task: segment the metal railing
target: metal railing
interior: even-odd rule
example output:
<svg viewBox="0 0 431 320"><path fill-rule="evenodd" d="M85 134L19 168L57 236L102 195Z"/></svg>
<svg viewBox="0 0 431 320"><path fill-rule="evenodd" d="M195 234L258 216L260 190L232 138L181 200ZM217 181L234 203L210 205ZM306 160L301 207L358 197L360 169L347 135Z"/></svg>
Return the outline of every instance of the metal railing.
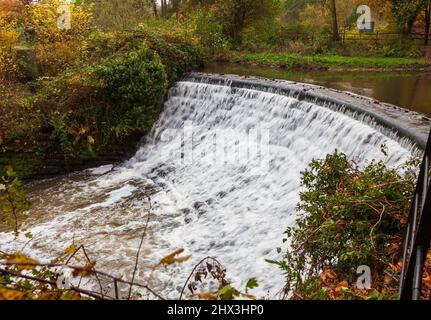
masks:
<svg viewBox="0 0 431 320"><path fill-rule="evenodd" d="M430 246L431 236L431 199L430 176L431 144L431 131L430 134L421 166L418 181L412 203L403 245L403 264L401 273L399 294L401 300L419 300L421 295L424 261Z"/></svg>

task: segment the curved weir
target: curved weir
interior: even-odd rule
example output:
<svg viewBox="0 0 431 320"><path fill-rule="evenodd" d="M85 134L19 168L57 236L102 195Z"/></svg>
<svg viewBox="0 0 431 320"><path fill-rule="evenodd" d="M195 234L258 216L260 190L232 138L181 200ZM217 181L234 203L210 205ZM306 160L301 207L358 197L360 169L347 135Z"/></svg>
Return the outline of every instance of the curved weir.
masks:
<svg viewBox="0 0 431 320"><path fill-rule="evenodd" d="M107 166L58 178L32 183L30 196L33 203L28 228L35 237L30 243L24 237L14 240L12 233L0 233L0 244L2 248L22 250L39 259L52 259L72 243L83 244L97 263L97 269L130 279L139 242L146 223L147 199L151 197L152 213L139 264L138 282L148 282L168 298L178 298L183 283L196 262L207 256L217 257L226 267L233 284L243 287L249 278L257 277L260 284L258 295L274 296L283 287L283 278L278 269L263 260L277 258L276 247L280 246L284 230L295 222L296 217L295 206L299 200L300 184L300 173L313 158L322 158L337 149L362 165L373 159L384 160L391 166L399 166L414 153L418 153L428 124L422 116L381 104L377 107L392 109L399 114L395 132L389 126L394 119L387 113L384 118L375 108L364 112L366 104L376 105L363 98L311 86L284 82L273 83L257 79L252 80L231 76L216 76L192 74L171 89L160 119L132 159L116 167ZM190 260L166 271L161 268L151 271L160 259L179 248L185 248L185 254L193 256ZM382 143L389 149L387 158L380 151ZM323 100L323 93L327 91L327 100Z"/></svg>

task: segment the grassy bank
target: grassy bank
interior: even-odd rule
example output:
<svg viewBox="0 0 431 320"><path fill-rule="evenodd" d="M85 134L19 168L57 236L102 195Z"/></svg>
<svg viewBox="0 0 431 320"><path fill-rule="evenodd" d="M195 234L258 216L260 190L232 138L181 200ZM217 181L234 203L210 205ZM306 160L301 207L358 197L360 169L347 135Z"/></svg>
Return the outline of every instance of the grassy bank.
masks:
<svg viewBox="0 0 431 320"><path fill-rule="evenodd" d="M360 57L329 55L319 55L307 56L285 53L243 53L235 52L230 55L229 59L231 62L274 67L283 69L302 70L342 70L346 71L353 70L414 70L431 69L431 62L425 60L409 58L377 57Z"/></svg>

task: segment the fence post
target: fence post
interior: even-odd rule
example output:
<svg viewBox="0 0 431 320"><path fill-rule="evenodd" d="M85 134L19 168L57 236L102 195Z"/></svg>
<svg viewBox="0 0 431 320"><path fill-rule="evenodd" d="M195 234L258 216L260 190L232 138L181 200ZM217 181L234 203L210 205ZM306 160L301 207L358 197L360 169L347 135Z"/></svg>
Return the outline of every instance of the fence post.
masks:
<svg viewBox="0 0 431 320"><path fill-rule="evenodd" d="M418 246L416 250L416 257L413 284L412 296L412 300L418 300L420 299L422 284L422 278L424 257L423 246Z"/></svg>

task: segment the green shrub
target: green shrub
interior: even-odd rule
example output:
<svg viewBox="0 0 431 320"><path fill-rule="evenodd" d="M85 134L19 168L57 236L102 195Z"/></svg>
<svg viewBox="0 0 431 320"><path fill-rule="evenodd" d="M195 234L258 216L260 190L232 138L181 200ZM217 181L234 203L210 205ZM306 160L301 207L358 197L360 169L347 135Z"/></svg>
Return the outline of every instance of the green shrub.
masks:
<svg viewBox="0 0 431 320"><path fill-rule="evenodd" d="M422 52L414 42L413 40L403 39L391 39L393 40L388 40L384 42L380 49L378 53L385 57L399 57L418 58L422 56Z"/></svg>
<svg viewBox="0 0 431 320"><path fill-rule="evenodd" d="M22 182L17 177L15 172L11 167L7 167L5 176L0 177L0 223L4 222L14 230L15 236L18 236L20 231L27 231L22 227L22 223L29 217L26 212L29 208L29 203L26 198L26 191L22 186ZM31 233L26 233L26 237L31 237Z"/></svg>
<svg viewBox="0 0 431 320"><path fill-rule="evenodd" d="M170 83L176 81L184 72L189 71L203 64L204 56L201 49L191 41L185 41L182 37L175 34L170 34L166 31L151 28L146 25L141 25L132 32L123 32L107 34L93 33L89 42L90 60L93 64L99 64L104 57L114 55L112 54L126 53L137 50L144 44L150 49L158 53L162 63L166 69L167 77Z"/></svg>
<svg viewBox="0 0 431 320"><path fill-rule="evenodd" d="M167 77L165 69L158 54L145 45L141 45L138 49L125 53L115 54L92 67L83 69L78 72L65 73L55 78L48 78L40 80L36 106L42 110L53 129L51 137L65 154L72 157L90 157L101 148L109 147L109 145L120 141L130 132L147 132L157 119L167 90Z"/></svg>
<svg viewBox="0 0 431 320"><path fill-rule="evenodd" d="M135 37L141 41L145 41L149 48L150 48L159 54L162 62L166 67L167 76L170 83L174 82L186 72L191 70L201 65L203 60L202 52L195 46L176 37L169 38L169 36L164 37L156 34L145 29L140 29L135 32Z"/></svg>
<svg viewBox="0 0 431 320"><path fill-rule="evenodd" d="M310 286L316 289L313 284L324 269L330 268L344 280L351 282L356 278L356 269L362 265L368 265L377 276L373 285L379 283L384 272L390 263L397 264L397 252L392 252L394 242L399 244L410 206L410 202L416 179L415 161L411 161L401 170L387 168L383 162L373 162L362 168L347 159L345 154L336 152L321 160L313 160L308 169L303 172L301 180L304 190L300 195L300 202L297 207L299 215L296 226L287 229L285 242L290 241L291 245L283 261L268 261L278 265L286 276L287 284L286 289L298 293L305 299L310 298L319 291L310 292Z"/></svg>
<svg viewBox="0 0 431 320"><path fill-rule="evenodd" d="M88 38L88 59L80 65L51 77L42 77L28 85L29 89L18 96L13 92L14 100L9 99L0 105L0 109L7 110L0 122L5 124L1 140L1 149L13 152L29 151L25 158L37 152L37 166L42 168L46 158L63 159L70 169L86 160L96 160L99 155L108 154L122 150L121 145L126 137L138 138L149 131L158 118L169 84L177 80L186 72L201 65L203 57L202 52L194 43L193 39L187 40L177 34L140 27L133 32L104 33L93 31ZM26 169L14 163L20 176L30 177L32 172L41 170ZM10 119L22 119L32 120L10 124ZM53 166L46 166L50 172Z"/></svg>
<svg viewBox="0 0 431 320"><path fill-rule="evenodd" d="M149 107L160 106L163 101L167 85L166 72L164 67L158 54L151 50L144 44L135 51L110 58L93 68L93 73L101 83L103 93L111 97L114 102L119 104L128 108L141 107Z"/></svg>
<svg viewBox="0 0 431 320"><path fill-rule="evenodd" d="M223 26L218 22L216 20L212 13L207 10L203 9L196 9L189 14L188 20L189 28L192 28L195 35L198 39L200 45L205 53L205 56L209 57L216 56L225 55L228 50L230 46L229 40L224 36L223 30Z"/></svg>

